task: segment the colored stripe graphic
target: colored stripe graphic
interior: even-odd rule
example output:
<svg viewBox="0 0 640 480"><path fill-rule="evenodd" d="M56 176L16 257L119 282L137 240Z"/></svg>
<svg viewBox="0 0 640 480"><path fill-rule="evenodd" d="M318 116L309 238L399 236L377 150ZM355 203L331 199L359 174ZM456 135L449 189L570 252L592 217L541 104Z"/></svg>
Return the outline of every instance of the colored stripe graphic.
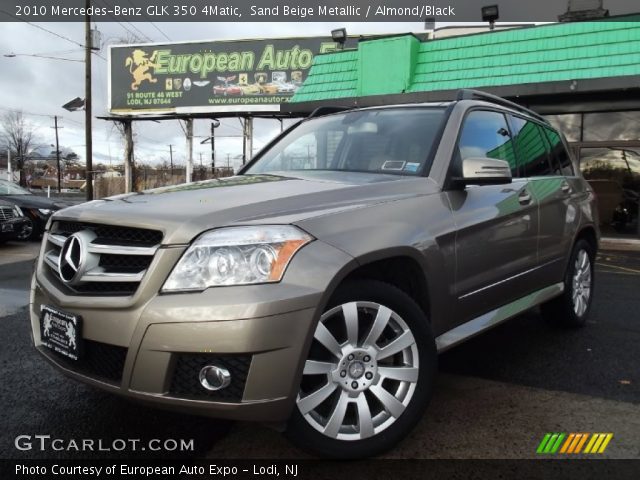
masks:
<svg viewBox="0 0 640 480"><path fill-rule="evenodd" d="M547 433L543 438L536 451L537 454L541 454L544 453L544 449L552 434L551 433Z"/></svg>
<svg viewBox="0 0 640 480"><path fill-rule="evenodd" d="M552 432L545 434L536 451L537 454L578 454L582 453L589 454L603 454L613 437L613 433L568 433L570 434Z"/></svg>
<svg viewBox="0 0 640 480"><path fill-rule="evenodd" d="M555 454L558 450L562 444L562 442L567 435L564 433L547 433L543 438L536 451L536 453L541 454Z"/></svg>
<svg viewBox="0 0 640 480"><path fill-rule="evenodd" d="M604 453L607 447L613 436L613 433L598 433L593 435L588 444L586 449L585 449L584 453L593 454L597 453L599 454Z"/></svg>
<svg viewBox="0 0 640 480"><path fill-rule="evenodd" d="M580 453L589 435L588 433L585 433L580 435L582 435L581 441L580 439L579 443L578 443L574 452L575 453L577 454Z"/></svg>

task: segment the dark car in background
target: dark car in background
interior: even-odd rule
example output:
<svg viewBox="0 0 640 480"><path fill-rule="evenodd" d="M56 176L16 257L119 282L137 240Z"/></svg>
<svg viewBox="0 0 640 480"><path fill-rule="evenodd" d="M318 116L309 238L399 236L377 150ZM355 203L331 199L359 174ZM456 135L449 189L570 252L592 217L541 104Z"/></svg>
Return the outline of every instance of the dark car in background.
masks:
<svg viewBox="0 0 640 480"><path fill-rule="evenodd" d="M8 202L0 200L0 243L10 240L16 239L26 226L27 220L22 214L19 208Z"/></svg>
<svg viewBox="0 0 640 480"><path fill-rule="evenodd" d="M18 211L23 215L25 219L23 227L18 233L18 238L22 240L37 240L41 237L48 219L52 213L63 208L70 206L72 204L54 199L38 196L12 182L5 180L0 180L0 199L14 206L18 207Z"/></svg>

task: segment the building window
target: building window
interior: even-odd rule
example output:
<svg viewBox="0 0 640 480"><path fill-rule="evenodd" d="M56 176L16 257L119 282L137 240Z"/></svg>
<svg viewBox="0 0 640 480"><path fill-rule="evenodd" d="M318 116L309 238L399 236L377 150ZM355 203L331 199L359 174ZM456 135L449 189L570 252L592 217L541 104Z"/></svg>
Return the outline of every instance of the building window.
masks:
<svg viewBox="0 0 640 480"><path fill-rule="evenodd" d="M583 141L587 142L594 141L619 141L640 140L640 111L620 111L618 112L590 113L584 114Z"/></svg>
<svg viewBox="0 0 640 480"><path fill-rule="evenodd" d="M603 234L617 234L638 235L640 232L638 224L638 207L640 203L640 148L580 148L580 168L583 175L591 185L598 199L598 205L600 221Z"/></svg>

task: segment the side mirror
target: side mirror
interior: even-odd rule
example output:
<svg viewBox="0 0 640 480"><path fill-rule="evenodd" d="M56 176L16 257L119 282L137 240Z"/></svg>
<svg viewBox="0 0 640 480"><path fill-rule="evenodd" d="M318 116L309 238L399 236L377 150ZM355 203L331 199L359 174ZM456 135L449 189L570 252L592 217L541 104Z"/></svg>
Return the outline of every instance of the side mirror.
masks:
<svg viewBox="0 0 640 480"><path fill-rule="evenodd" d="M492 185L507 184L512 182L511 169L509 163L504 160L481 157L474 157L463 160L462 165L462 178L459 177L454 179L456 183L464 185Z"/></svg>

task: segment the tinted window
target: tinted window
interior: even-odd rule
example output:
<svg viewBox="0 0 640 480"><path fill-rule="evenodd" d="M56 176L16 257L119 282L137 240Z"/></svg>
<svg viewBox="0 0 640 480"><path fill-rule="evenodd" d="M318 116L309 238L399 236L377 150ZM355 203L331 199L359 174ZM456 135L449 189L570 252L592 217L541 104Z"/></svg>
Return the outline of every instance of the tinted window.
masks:
<svg viewBox="0 0 640 480"><path fill-rule="evenodd" d="M505 118L502 113L487 111L472 111L465 118L459 141L459 160L475 157L485 157L504 160L511 166L512 174L515 178L517 172L513 144Z"/></svg>
<svg viewBox="0 0 640 480"><path fill-rule="evenodd" d="M574 175L574 171L570 156L569 155L559 134L551 129L544 128L548 140L550 145L552 158L553 162L560 165L562 175L570 176Z"/></svg>
<svg viewBox="0 0 640 480"><path fill-rule="evenodd" d="M545 115L545 117L553 127L564 134L566 139L570 142L577 142L581 140L582 118L582 114L578 113L571 113L573 114L549 115Z"/></svg>
<svg viewBox="0 0 640 480"><path fill-rule="evenodd" d="M444 108L387 108L367 110L331 115L305 121L282 139L245 172L249 174L303 170L328 170L397 173L415 175L422 171L443 120Z"/></svg>
<svg viewBox="0 0 640 480"><path fill-rule="evenodd" d="M535 123L519 117L512 116L513 134L517 148L518 156L518 163L520 175L524 177L545 176L552 175L552 170L549 161L546 142L543 138L539 126Z"/></svg>

